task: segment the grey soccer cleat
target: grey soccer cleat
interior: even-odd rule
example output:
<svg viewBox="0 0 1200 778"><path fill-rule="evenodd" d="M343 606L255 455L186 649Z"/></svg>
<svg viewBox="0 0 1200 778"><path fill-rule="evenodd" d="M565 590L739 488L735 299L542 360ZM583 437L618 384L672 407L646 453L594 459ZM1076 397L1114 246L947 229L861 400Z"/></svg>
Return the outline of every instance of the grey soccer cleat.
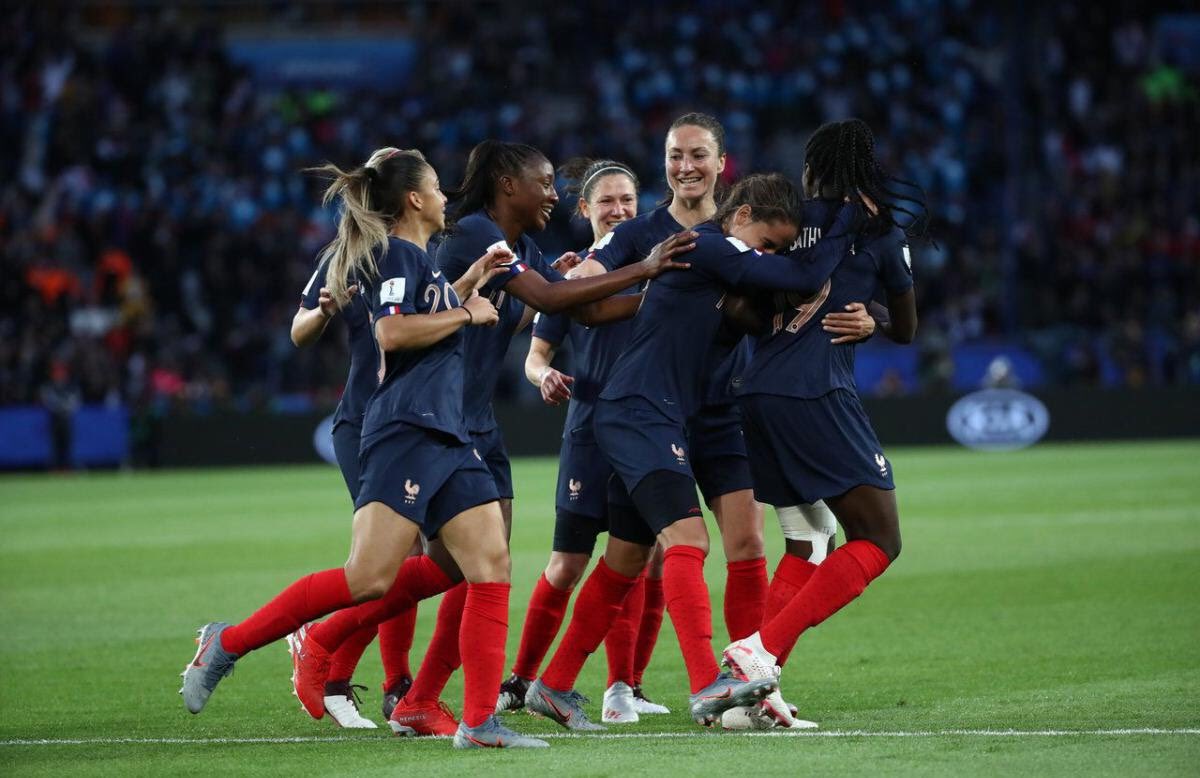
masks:
<svg viewBox="0 0 1200 778"><path fill-rule="evenodd" d="M540 678L532 682L526 695L525 706L529 711L546 717L571 730L578 731L601 731L607 728L590 721L582 706L587 699L578 692L573 690L564 692L553 689L545 685Z"/></svg>
<svg viewBox="0 0 1200 778"><path fill-rule="evenodd" d="M453 744L455 748L546 748L550 745L544 740L522 735L507 728L500 721L494 713L477 727L468 727L465 721L460 722L454 737Z"/></svg>
<svg viewBox="0 0 1200 778"><path fill-rule="evenodd" d="M233 670L237 655L225 651L221 645L220 636L230 625L222 622L214 622L205 625L198 630L198 641L199 647L195 656L182 672L183 684L179 692L182 696L186 707L191 713L196 714L202 710L220 680L229 675Z"/></svg>
<svg viewBox="0 0 1200 778"><path fill-rule="evenodd" d="M693 719L704 726L711 726L720 719L723 712L733 707L758 705L766 696L778 688L778 682L774 679L762 679L747 681L742 681L722 672L710 685L690 696L690 712Z"/></svg>
<svg viewBox="0 0 1200 778"><path fill-rule="evenodd" d="M514 674L501 684L495 712L499 713L519 710L525 706L525 698L531 683L531 681Z"/></svg>

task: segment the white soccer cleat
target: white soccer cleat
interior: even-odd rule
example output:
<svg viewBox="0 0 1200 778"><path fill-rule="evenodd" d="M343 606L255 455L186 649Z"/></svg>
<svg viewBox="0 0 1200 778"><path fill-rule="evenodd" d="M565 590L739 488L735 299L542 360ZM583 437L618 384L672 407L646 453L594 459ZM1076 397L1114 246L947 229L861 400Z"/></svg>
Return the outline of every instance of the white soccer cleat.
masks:
<svg viewBox="0 0 1200 778"><path fill-rule="evenodd" d="M325 690L326 694L323 699L325 710L339 727L350 729L374 729L378 728L375 722L362 716L358 708L354 689L348 681L341 683L328 683ZM356 688L366 688L360 686Z"/></svg>
<svg viewBox="0 0 1200 778"><path fill-rule="evenodd" d="M660 715L669 714L670 710L665 706L648 699L639 684L632 687L634 709L641 715Z"/></svg>
<svg viewBox="0 0 1200 778"><path fill-rule="evenodd" d="M723 652L724 661L736 674L748 680L776 679L779 674L775 657L763 647L759 633L756 632L748 637L731 643Z"/></svg>
<svg viewBox="0 0 1200 778"><path fill-rule="evenodd" d="M632 688L623 682L616 682L606 690L603 699L602 715L605 723L617 724L634 723L639 722L639 715L636 708Z"/></svg>
<svg viewBox="0 0 1200 778"><path fill-rule="evenodd" d="M721 717L721 727L725 730L743 731L750 730L767 730L775 726L775 721L762 712L760 708L755 706L739 706L725 711Z"/></svg>

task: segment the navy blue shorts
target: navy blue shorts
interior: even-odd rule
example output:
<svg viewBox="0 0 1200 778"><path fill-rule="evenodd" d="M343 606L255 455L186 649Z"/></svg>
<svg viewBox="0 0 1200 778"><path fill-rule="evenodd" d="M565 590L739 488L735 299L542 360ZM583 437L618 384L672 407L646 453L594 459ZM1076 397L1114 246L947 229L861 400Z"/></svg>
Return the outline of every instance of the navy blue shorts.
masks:
<svg viewBox="0 0 1200 778"><path fill-rule="evenodd" d="M503 499L512 499L514 495L510 461L500 429L496 427L486 432L471 432L476 450L492 474L499 497Z"/></svg>
<svg viewBox="0 0 1200 778"><path fill-rule="evenodd" d="M707 505L721 495L752 488L753 482L748 460L740 410L736 404L705 406L687 423L688 447L692 456L692 467L698 485Z"/></svg>
<svg viewBox="0 0 1200 778"><path fill-rule="evenodd" d="M564 435L560 449L558 477L555 505L557 510L598 518L606 517L607 509L607 485L613 470L597 444L590 428L573 430Z"/></svg>
<svg viewBox="0 0 1200 778"><path fill-rule="evenodd" d="M672 523L686 517L702 515L695 492L695 479L689 463L686 432L683 424L665 416L650 404L638 398L625 398L617 401L599 400L596 405L593 426L597 443L616 474L618 483L610 484L610 504L622 507L635 506L642 519L656 535ZM616 535L614 524L613 535L636 542L633 538Z"/></svg>
<svg viewBox="0 0 1200 778"><path fill-rule="evenodd" d="M347 422L343 422L335 425L332 431L332 441L336 460L350 494L353 503L356 499L359 491L360 469L359 459L361 430L361 426Z"/></svg>
<svg viewBox="0 0 1200 778"><path fill-rule="evenodd" d="M398 422L391 432L363 447L360 457L362 471L356 509L372 502L381 502L418 525L426 538L432 539L448 521L469 508L497 500L498 495L494 477L473 444L465 444L443 433Z"/></svg>
<svg viewBox="0 0 1200 778"><path fill-rule="evenodd" d="M842 495L856 487L865 485L887 490L895 489L891 464L887 459L856 394L846 389L837 389L819 398L804 399L762 394L744 395L740 400L756 500L776 506L785 506L810 503Z"/></svg>

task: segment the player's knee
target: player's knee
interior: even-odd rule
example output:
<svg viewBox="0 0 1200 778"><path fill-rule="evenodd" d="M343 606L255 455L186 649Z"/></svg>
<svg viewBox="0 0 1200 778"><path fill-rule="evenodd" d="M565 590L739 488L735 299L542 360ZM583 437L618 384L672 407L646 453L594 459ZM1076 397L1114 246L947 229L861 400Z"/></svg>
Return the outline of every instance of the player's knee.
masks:
<svg viewBox="0 0 1200 778"><path fill-rule="evenodd" d="M500 548L489 548L478 552L474 561L472 575L467 579L475 583L506 583L510 582L511 566L510 557L507 547Z"/></svg>
<svg viewBox="0 0 1200 778"><path fill-rule="evenodd" d="M566 554L554 553L545 571L546 580L555 588L561 590L574 588L582 578L588 564L589 556L580 554Z"/></svg>
<svg viewBox="0 0 1200 778"><path fill-rule="evenodd" d="M745 532L724 539L723 543L728 561L742 561L762 558L765 554L765 544L760 533Z"/></svg>
<svg viewBox="0 0 1200 778"><path fill-rule="evenodd" d="M345 570L347 585L351 595L355 602L364 602L381 598L387 593L395 579L395 572L377 568L369 569L364 565L356 565L352 563L346 566Z"/></svg>
<svg viewBox="0 0 1200 778"><path fill-rule="evenodd" d="M699 549L707 556L710 550L708 534L702 521L683 520L670 525L661 532L659 538L664 548L669 549L675 546L691 546Z"/></svg>

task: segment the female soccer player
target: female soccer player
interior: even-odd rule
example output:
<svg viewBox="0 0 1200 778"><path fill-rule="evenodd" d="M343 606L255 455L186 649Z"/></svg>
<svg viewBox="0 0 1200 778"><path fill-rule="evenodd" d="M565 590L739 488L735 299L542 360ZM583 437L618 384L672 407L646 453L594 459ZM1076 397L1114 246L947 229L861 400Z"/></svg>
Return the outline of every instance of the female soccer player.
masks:
<svg viewBox="0 0 1200 778"><path fill-rule="evenodd" d="M624 321L587 328L560 314L537 316L525 366L526 376L540 391L546 403L554 405L569 399L569 409L564 427L556 494L556 521L551 558L531 597L512 674L501 687L497 711L523 708L525 695L561 625L570 594L585 572L599 534L607 531L607 483L613 471L596 446L592 430L592 409L614 363L632 333L632 322ZM644 574L626 600L624 610L606 640L610 679L604 696L603 719L611 723L636 723L639 713L667 713L668 709L634 697L633 688L637 674L637 645L652 646L662 619L661 562L652 576L659 596L646 613L646 579ZM576 159L560 167L559 174L575 182L570 189L578 195L577 216L590 222L593 238L590 249L580 254L586 256L618 225L637 215L638 179L628 166L613 160ZM573 377L550 367L556 350L568 337L572 345ZM568 274L568 278L586 271L579 267ZM643 627L654 635L641 636Z"/></svg>
<svg viewBox="0 0 1200 778"><path fill-rule="evenodd" d="M756 679L746 684L720 672L712 651L711 611L702 569L709 541L695 493L696 479L690 461L686 425L703 404L713 365L728 354L734 344L719 341L724 297L732 289L755 287L810 292L821 288L849 246L849 227L857 209L849 204L840 213L832 231L800 259L772 256L796 238L800 198L794 186L781 175L754 175L739 182L711 220L697 228L696 248L687 256L691 272L666 275L648 287L630 339L596 405L594 423L597 442L618 476L610 503L608 544L604 555L581 590L567 634L544 674L529 689L525 706L572 729L592 729L572 687L586 656L595 650L647 560L656 540L664 546L664 585L667 606L681 646L691 686L690 713L695 721L710 726L725 709L754 704L778 687L774 679Z"/></svg>
<svg viewBox="0 0 1200 778"><path fill-rule="evenodd" d="M760 339L744 376L741 400L756 497L777 506L782 521L799 504L824 500L844 529L848 541L816 564L806 556L811 549L788 549L777 571L772 594L786 603L757 633L732 643L723 653L728 663L747 678L775 678L799 636L850 602L899 555L901 545L892 471L858 398L853 377L853 343L835 343L815 325L821 315L852 301L872 298L880 285L886 291L891 321L885 326L893 341L912 342L917 322L908 247L895 213L913 214L898 204L894 181L875 161L873 134L860 119L822 125L807 144L804 183L808 196L806 224L823 223L846 195L859 194L871 214L852 252L813 298L776 314L768 334ZM793 516L794 524L802 526L803 516ZM772 716L780 713L764 706Z"/></svg>
<svg viewBox="0 0 1200 778"><path fill-rule="evenodd" d="M740 415L732 387L746 361L747 351L743 344L721 362L713 362L713 375L702 406L688 423L688 449L693 452L692 465L701 493L719 525L727 566L724 606L725 623L730 638L749 635L760 626L769 593L763 535L763 507L755 501L742 433ZM605 269L612 270L645 256L657 242L671 234L711 219L717 210L716 191L726 158L724 127L714 118L700 112L680 116L670 125L665 144L664 175L672 193L669 203L618 226L596 249L592 259ZM875 324L863 309L832 315L830 325L866 329L868 337ZM585 270L594 263L584 261Z"/></svg>
<svg viewBox="0 0 1200 778"><path fill-rule="evenodd" d="M305 347L319 340L333 317L340 313L347 326L351 360L344 390L334 415L332 438L336 460L353 502L359 494L359 449L363 415L367 401L378 384L378 351L371 328L369 307L356 285L348 288L349 300L336 302L326 286L327 261L321 261L302 293L300 306L292 321L291 338L296 347ZM387 700L402 697L411 683L408 656L412 643L417 610L413 608L373 628L365 628L343 644L333 656L325 686L324 708L342 728L376 728L376 724L359 713L351 678L362 654L378 630L381 655L386 676L384 717L391 713ZM373 157L365 166L374 168L378 161Z"/></svg>
<svg viewBox="0 0 1200 778"><path fill-rule="evenodd" d="M184 671L182 694L188 710L197 714L238 658L283 636L309 620L354 603L374 602L351 610L382 609L395 599L414 600L446 590L452 581L426 556L409 559L407 576L401 564L419 533L442 540L468 582L463 622L472 638L471 651L465 653L464 710L454 741L456 747L545 747L545 741L523 737L502 726L494 715L495 690L502 674L509 590L509 556L493 478L475 452L463 419L461 387L464 381L463 328L496 323L496 309L484 298L469 295L483 271L456 289L443 279L422 247L444 224L445 201L435 173L418 152L389 149L373 158L377 164L346 172L327 166L334 179L325 201L340 198L343 208L337 236L327 249L329 291L334 300L345 300L351 278L364 285L382 358L383 378L366 409L361 442L361 488L356 504L350 557L345 566L309 575L295 583L240 624L210 623L201 628L197 655ZM313 699L300 698L307 708L321 705L322 682Z"/></svg>
<svg viewBox="0 0 1200 778"><path fill-rule="evenodd" d="M633 315L637 300L619 298L595 302L676 266L671 257L691 247L686 234L674 238L643 261L602 277L566 280L546 262L528 233L543 229L558 198L554 188L554 171L544 154L530 146L489 140L476 145L468 159L462 185L453 196L458 202L458 219L437 253L439 273L452 283L471 273L480 256L492 250L511 251L514 257L481 288L499 312L495 327L473 328L463 335L464 358L472 367L471 380L465 383L463 405L466 426L477 453L493 476L506 528L511 524L512 480L507 454L490 405L501 363L514 333L533 317L529 308L550 312L566 311L594 322ZM434 635L413 685L388 718L394 732L409 735L444 735L457 725L438 698L450 676L461 662L459 639L475 639L460 629L466 586L457 586L447 593L440 605ZM336 614L307 633L324 651L334 651L362 619L353 612ZM321 661L301 664L296 673L304 680L321 670ZM322 660L320 648L311 653Z"/></svg>

